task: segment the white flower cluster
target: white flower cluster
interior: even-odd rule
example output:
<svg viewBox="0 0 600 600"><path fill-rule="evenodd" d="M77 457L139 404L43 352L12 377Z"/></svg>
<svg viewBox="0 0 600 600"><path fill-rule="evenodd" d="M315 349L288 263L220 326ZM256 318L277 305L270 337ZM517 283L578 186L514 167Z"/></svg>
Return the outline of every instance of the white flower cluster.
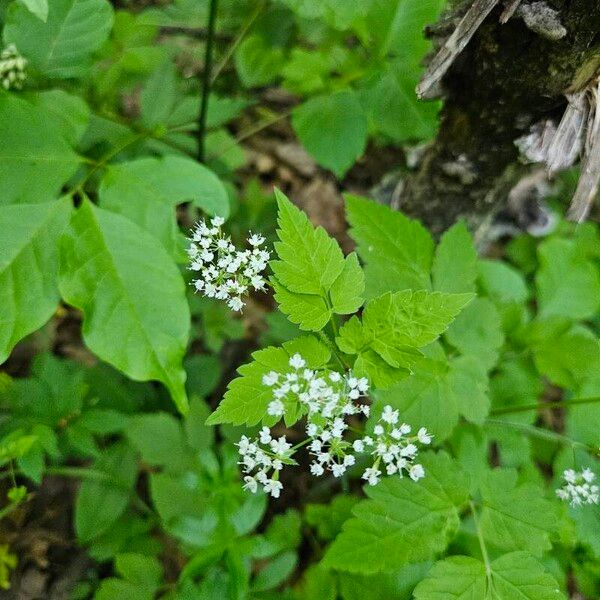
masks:
<svg viewBox="0 0 600 600"><path fill-rule="evenodd" d="M380 418L373 430L373 436L366 436L354 442L353 447L358 452L368 451L374 458L373 464L365 470L362 476L370 485L375 485L379 482L382 472L379 467L384 467L387 475L397 474L402 478L404 470L413 481L417 481L426 475L422 465L414 462L418 452L417 442L428 446L431 442L431 436L424 427L420 428L415 436L410 436L411 430L410 425L403 423L399 424L399 411L394 409L389 405L385 405Z"/></svg>
<svg viewBox="0 0 600 600"><path fill-rule="evenodd" d="M26 77L27 60L20 54L14 44L9 44L0 54L0 83L5 90L14 89L21 89Z"/></svg>
<svg viewBox="0 0 600 600"><path fill-rule="evenodd" d="M272 389L273 398L268 405L267 412L270 416L283 417L287 411L300 405L307 417L306 431L307 439L296 447L307 444L312 458L310 468L312 475L321 476L327 471L340 478L356 462L357 454L367 454L374 457L372 464L366 468L362 476L371 486L379 483L381 472L379 468L382 462L388 475L398 474L402 478L404 470L415 482L425 475L423 467L414 461L418 452L417 443L428 445L432 439L424 427L414 436L410 437L411 427L405 423L398 425L399 413L387 405L374 429L374 437L366 436L351 442L344 438L348 428L347 417L360 414L369 417L370 406L361 401L369 390L368 379L355 377L351 371L343 375L338 372L325 369L317 371L308 368L306 361L301 355L295 354L289 360L290 369L285 373L270 371L262 377L262 384ZM245 489L256 492L259 482L273 497L278 497L281 487L279 472L284 464L293 464L292 455L294 451L283 437L276 441L272 439L268 428L264 426L258 438L252 442L244 436L238 445L245 476ZM274 474L270 480L268 473L272 470ZM260 444L270 449L260 450ZM256 469L256 474L250 475Z"/></svg>
<svg viewBox="0 0 600 600"><path fill-rule="evenodd" d="M586 504L600 504L600 487L593 483L596 477L591 469L587 468L580 472L577 472L572 469L565 470L563 474L566 483L563 487L556 490L556 495L562 500L566 501L573 507L577 507Z"/></svg>
<svg viewBox="0 0 600 600"><path fill-rule="evenodd" d="M265 280L261 274L266 267L271 253L261 248L266 238L257 234L250 235L248 242L252 249L239 250L232 244L229 236L224 235L221 229L225 219L215 216L209 223L202 221L197 223L192 233L191 243L188 249L191 270L198 272L199 277L192 282L196 290L207 297L226 301L231 310L240 311L244 305L242 297L248 293L250 288L257 290L264 290Z"/></svg>
<svg viewBox="0 0 600 600"><path fill-rule="evenodd" d="M244 474L244 488L255 494L260 483L266 493L270 493L272 497L278 498L283 487L279 479L279 473L282 469L284 463L291 464L292 447L283 435L277 439L272 438L268 428L264 426L257 439L253 441L249 440L246 436L242 436L237 446L242 459L240 463Z"/></svg>

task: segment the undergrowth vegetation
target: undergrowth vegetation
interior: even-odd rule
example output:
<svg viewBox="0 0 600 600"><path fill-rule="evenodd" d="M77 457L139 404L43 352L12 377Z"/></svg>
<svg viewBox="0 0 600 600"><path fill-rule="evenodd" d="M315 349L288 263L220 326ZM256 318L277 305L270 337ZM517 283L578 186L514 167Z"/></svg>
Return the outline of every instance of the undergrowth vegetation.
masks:
<svg viewBox="0 0 600 600"><path fill-rule="evenodd" d="M441 13L443 0L297 1L221 1L217 12L212 90L202 111L200 77L210 32L205 32L209 3L188 0L116 10L105 0L16 0L0 3L3 46L0 56L0 357L0 461L1 469L0 586L16 585L30 565L69 563L60 552L37 558L29 539L53 484L64 483L58 506L68 521L58 545L86 559L66 598L106 600L283 599L342 600L540 600L600 597L600 466L600 230L594 222L576 226L561 219L561 184L553 201L558 223L544 238L521 234L479 251L466 223L458 221L437 240L416 220L358 193L343 195L348 237L332 237L279 189L265 187L250 168L244 141L273 125L291 122L285 134L341 182L368 148L421 143L435 135L437 104L417 102L414 91L428 47L421 30Z"/></svg>

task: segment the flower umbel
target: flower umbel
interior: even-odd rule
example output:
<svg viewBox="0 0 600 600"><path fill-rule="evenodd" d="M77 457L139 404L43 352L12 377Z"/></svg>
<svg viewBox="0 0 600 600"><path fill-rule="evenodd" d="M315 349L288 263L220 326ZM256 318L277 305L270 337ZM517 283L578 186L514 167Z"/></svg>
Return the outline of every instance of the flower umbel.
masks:
<svg viewBox="0 0 600 600"><path fill-rule="evenodd" d="M566 501L573 507L581 506L586 504L591 505L600 503L600 487L594 483L596 477L591 469L587 468L580 472L577 472L572 469L568 469L563 472L565 483L562 487L556 490L556 495L562 500Z"/></svg>
<svg viewBox="0 0 600 600"><path fill-rule="evenodd" d="M27 61L18 51L14 44L10 44L4 48L0 54L0 84L5 90L14 89L21 89L26 78L26 73Z"/></svg>
<svg viewBox="0 0 600 600"><path fill-rule="evenodd" d="M308 368L306 360L298 353L289 358L289 369L281 372L272 370L263 375L262 384L272 390L272 399L267 406L267 415L274 417L283 417L290 411L306 415L306 439L292 448L282 437L282 446L271 437L270 430L264 426L258 440L251 442L244 435L238 444L245 476L245 489L255 493L260 483L273 497L278 497L282 486L279 480L279 472L285 464L293 464L292 453L306 444L312 457L310 472L318 477L329 471L335 478L340 477L357 462L358 455L365 454L374 457L372 465L365 469L362 477L371 485L377 485L383 470L388 476L396 474L402 478L405 472L414 482L425 476L424 468L416 460L418 449L417 444L429 445L432 437L425 428L420 428L415 435L410 435L411 427L404 423L399 425L399 412L390 406L385 406L372 436L366 436L351 441L346 438L351 428L347 421L350 416L369 416L370 408L364 401L369 388L368 379L355 377L351 371L344 374L327 369L315 370ZM260 444L269 446L266 450L260 448ZM274 474L269 478L271 469ZM256 474L250 475L256 469Z"/></svg>
<svg viewBox="0 0 600 600"><path fill-rule="evenodd" d="M225 235L221 229L225 219L215 216L209 223L202 221L197 223L192 233L191 243L188 249L191 270L198 272L199 278L192 281L196 290L207 297L226 301L229 308L240 312L244 305L242 298L248 294L250 289L264 290L265 280L261 274L265 269L270 256L268 251L261 248L266 239L258 234L249 235L248 241L251 249L239 250L232 244L230 237Z"/></svg>
<svg viewBox="0 0 600 600"><path fill-rule="evenodd" d="M268 427L263 427L257 439L251 440L246 436L242 436L237 446L241 459L240 463L244 474L244 488L255 494L259 485L274 498L278 498L283 487L279 479L279 474L285 462L291 463L292 447L283 435L277 439L272 437Z"/></svg>

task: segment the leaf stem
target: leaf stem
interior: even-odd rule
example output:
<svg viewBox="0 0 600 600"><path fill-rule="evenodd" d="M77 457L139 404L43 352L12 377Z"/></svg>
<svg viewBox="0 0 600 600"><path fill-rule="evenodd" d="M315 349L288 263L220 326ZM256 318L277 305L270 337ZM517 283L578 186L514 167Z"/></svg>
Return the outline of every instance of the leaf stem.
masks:
<svg viewBox="0 0 600 600"><path fill-rule="evenodd" d="M208 105L212 81L211 76L212 69L213 51L218 0L210 0L204 66L201 83L202 88L202 92L199 117L198 118L198 130L197 134L198 146L198 159L200 163L205 163L205 138L207 117Z"/></svg>
<svg viewBox="0 0 600 600"><path fill-rule="evenodd" d="M515 407L504 407L492 410L490 414L494 416L500 415L517 413L543 409L558 408L565 408L570 406L588 404L592 404L600 402L600 397L591 397L589 398L577 398L566 400L532 404Z"/></svg>
<svg viewBox="0 0 600 600"><path fill-rule="evenodd" d="M473 518L478 539L483 561L485 566L486 576L489 591L493 590L493 584L491 564L483 536L481 530L477 513L475 506L471 499L469 503L470 508Z"/></svg>

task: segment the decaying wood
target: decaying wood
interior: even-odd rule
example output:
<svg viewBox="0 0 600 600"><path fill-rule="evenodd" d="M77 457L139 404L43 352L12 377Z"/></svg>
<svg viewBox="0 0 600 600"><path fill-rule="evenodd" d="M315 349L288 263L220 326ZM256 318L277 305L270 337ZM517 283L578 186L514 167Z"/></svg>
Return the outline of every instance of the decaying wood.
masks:
<svg viewBox="0 0 600 600"><path fill-rule="evenodd" d="M552 175L573 165L583 150L589 111L589 104L584 91L579 93L567 96L568 103L554 136L547 150L546 156L543 160L546 164L549 174Z"/></svg>
<svg viewBox="0 0 600 600"><path fill-rule="evenodd" d="M600 109L599 105L600 87L600 82L597 87L593 89L589 97L590 106L585 149L580 178L567 215L570 220L581 222L586 218L597 194L600 181Z"/></svg>
<svg viewBox="0 0 600 600"><path fill-rule="evenodd" d="M505 24L513 15L517 9L520 4L522 0L509 0L507 3L505 8L500 17L500 23Z"/></svg>
<svg viewBox="0 0 600 600"><path fill-rule="evenodd" d="M494 8L500 0L475 0L454 31L430 63L416 90L419 98L428 99L438 97L440 93L440 82L456 58L464 49L487 16Z"/></svg>

